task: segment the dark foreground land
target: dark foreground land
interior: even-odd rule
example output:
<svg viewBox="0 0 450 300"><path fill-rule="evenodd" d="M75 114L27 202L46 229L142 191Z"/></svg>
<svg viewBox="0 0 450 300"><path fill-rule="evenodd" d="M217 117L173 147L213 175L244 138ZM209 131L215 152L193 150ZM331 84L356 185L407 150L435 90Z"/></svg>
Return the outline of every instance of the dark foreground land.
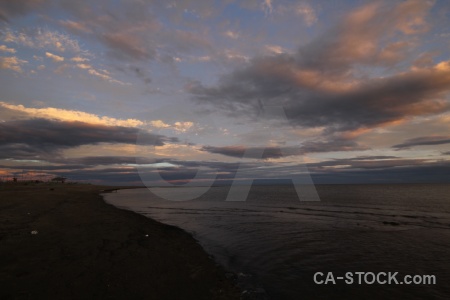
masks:
<svg viewBox="0 0 450 300"><path fill-rule="evenodd" d="M224 273L208 256L192 237L180 229L162 224L131 212L118 209L104 202L98 192L108 187L89 185L0 185L0 299L239 299L239 292L225 277Z"/></svg>

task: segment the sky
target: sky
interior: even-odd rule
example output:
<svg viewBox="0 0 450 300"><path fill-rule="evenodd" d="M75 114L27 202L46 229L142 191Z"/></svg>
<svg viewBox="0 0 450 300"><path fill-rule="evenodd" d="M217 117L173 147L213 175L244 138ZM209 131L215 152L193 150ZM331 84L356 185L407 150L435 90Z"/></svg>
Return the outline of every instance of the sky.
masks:
<svg viewBox="0 0 450 300"><path fill-rule="evenodd" d="M0 180L9 180L13 177L47 180L56 176L66 177L71 181L119 185L207 183L229 183L233 180L263 179L271 184L298 174L310 178L316 183L383 183L450 182L450 4L447 0L365 1L299 1L277 0L218 1L86 0L0 0Z"/></svg>

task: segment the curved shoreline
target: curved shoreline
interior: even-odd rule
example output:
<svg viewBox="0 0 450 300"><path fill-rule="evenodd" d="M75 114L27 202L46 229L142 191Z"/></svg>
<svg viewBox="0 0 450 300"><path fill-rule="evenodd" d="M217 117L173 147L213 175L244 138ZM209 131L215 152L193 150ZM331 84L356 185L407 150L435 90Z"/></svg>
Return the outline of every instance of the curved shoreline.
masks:
<svg viewBox="0 0 450 300"><path fill-rule="evenodd" d="M105 202L99 192L108 189L122 189L102 186L86 185L32 185L26 186L16 184L0 189L0 291L0 299L32 298L105 299L239 299L240 293L230 280L226 277L223 269L214 262L192 236L177 227L166 225L130 211L123 210Z"/></svg>
<svg viewBox="0 0 450 300"><path fill-rule="evenodd" d="M265 290L261 283L256 280L255 275L249 272L245 272L237 266L233 266L236 268L230 268L228 264L216 256L221 254L210 250L203 239L194 232L188 230L181 226L168 223L155 219L148 214L143 214L140 208L136 210L134 206L126 202L129 200L133 200L133 195L124 194L121 192L127 193L127 188L123 189L109 189L104 191L104 201L108 204L112 205L117 208L125 210L145 217L149 219L168 226L172 226L184 232L193 238L202 248L204 252L208 254L211 259L225 272L227 278L231 280L241 293L241 299L258 299L263 300L270 299L270 297ZM138 189L149 190L145 187L139 187ZM111 193L115 195L107 195Z"/></svg>

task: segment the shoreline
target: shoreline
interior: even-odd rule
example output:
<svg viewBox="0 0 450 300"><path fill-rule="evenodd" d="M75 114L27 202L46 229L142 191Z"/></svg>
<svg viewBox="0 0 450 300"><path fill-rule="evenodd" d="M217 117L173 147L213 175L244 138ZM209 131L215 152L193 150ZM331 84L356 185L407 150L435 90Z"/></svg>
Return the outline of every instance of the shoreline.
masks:
<svg viewBox="0 0 450 300"><path fill-rule="evenodd" d="M137 210L131 209L125 206L112 204L113 201L107 201L105 197L103 197L105 203L119 209L143 216L146 218L166 226L173 227L184 232L197 242L202 249L226 275L227 279L233 283L234 287L238 289L241 294L240 299L246 299L250 300L253 299L266 300L271 298L260 283L254 279L254 274L248 273L244 273L240 270L232 269L227 268L214 254L206 250L202 244L202 240L197 238L194 232L190 232L183 228L176 225L161 222L147 215L141 213ZM143 189L148 190L148 187L132 187L113 189L108 189L101 192L101 195L105 194L114 193L127 190L136 189Z"/></svg>
<svg viewBox="0 0 450 300"><path fill-rule="evenodd" d="M27 185L15 184L0 188L0 298L5 299L42 298L93 299L240 299L240 291L226 275L225 270L213 261L195 239L182 229L161 223L136 213L118 208L105 202L101 193L136 187L117 187L76 184L47 184Z"/></svg>

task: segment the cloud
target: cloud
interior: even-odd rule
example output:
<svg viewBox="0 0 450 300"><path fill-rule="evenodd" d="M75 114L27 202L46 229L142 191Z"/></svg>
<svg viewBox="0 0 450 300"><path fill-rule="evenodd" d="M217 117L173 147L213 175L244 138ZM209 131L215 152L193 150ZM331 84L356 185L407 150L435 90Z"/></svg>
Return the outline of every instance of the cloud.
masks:
<svg viewBox="0 0 450 300"><path fill-rule="evenodd" d="M227 58L225 59L232 61L244 62L248 62L250 58L247 56L243 54L238 51L231 49L226 49L223 51L223 55Z"/></svg>
<svg viewBox="0 0 450 300"><path fill-rule="evenodd" d="M141 186L143 185L140 177L135 168L122 167L120 168L109 168L94 170L75 170L68 172L53 172L54 176L55 175L67 177L72 181L77 181L95 183L103 183L123 185L125 184L132 185L137 185Z"/></svg>
<svg viewBox="0 0 450 300"><path fill-rule="evenodd" d="M401 167L373 168L366 168L356 169L311 171L311 175L314 182L318 184L325 183L340 183L344 184L355 183L425 183L429 182L434 183L438 182L445 183L449 182L448 176L450 169L450 164L447 160L443 162L434 162L419 164L410 163ZM107 169L87 170L75 170L68 172L61 172L61 175L68 177L72 180L100 180L100 182L113 183L130 183L142 185L142 182L135 168L105 168ZM189 182L195 174L197 165L192 168L169 168L159 171L163 178L173 183L182 183ZM237 168L243 164L231 164L213 165L208 162L198 162L207 166L212 166L211 172L218 172L216 184L224 183L229 184L233 181ZM251 170L256 170L254 166L248 164L243 166L248 172L247 174L249 178L273 179L282 178L286 178L286 173L298 172L298 166L277 168L277 175L270 173L263 174L256 172L252 173ZM146 170L140 170L140 172L155 172L154 168ZM314 167L309 167L310 171ZM292 184L289 180L288 184Z"/></svg>
<svg viewBox="0 0 450 300"><path fill-rule="evenodd" d="M164 121L160 120L154 120L149 122L149 123L152 127L162 129L169 128L173 130L178 133L184 133L190 130L194 126L194 122L188 121L177 121L172 124L165 123Z"/></svg>
<svg viewBox="0 0 450 300"><path fill-rule="evenodd" d="M316 23L318 19L314 10L309 4L305 3L301 3L296 7L295 12L298 15L302 17L307 25L307 26L311 26Z"/></svg>
<svg viewBox="0 0 450 300"><path fill-rule="evenodd" d="M334 84L321 79L315 72L305 73L300 69L293 67L295 63L289 55L283 55L278 57L271 57L253 60L249 66L223 77L218 87L205 87L198 83L190 86L189 90L196 100L202 103L209 103L221 109L239 114L255 115L259 113L261 108L261 101L265 105L283 105L292 124L308 127L316 127L325 126L335 130L355 130L362 127L372 127L410 117L444 112L449 109L449 104L444 97L450 90L450 75L449 62L442 63L442 68L438 65L432 68L398 74L389 77L372 79L340 91L343 86L338 83Z"/></svg>
<svg viewBox="0 0 450 300"><path fill-rule="evenodd" d="M88 69L88 73L92 75L100 78L106 81L108 81L112 83L117 83L123 85L125 85L125 83L118 80L112 78L106 70L102 70L100 71L93 68L89 68L91 69ZM82 65L83 68L86 69L85 67L89 65ZM79 65L77 66L81 68Z"/></svg>
<svg viewBox="0 0 450 300"><path fill-rule="evenodd" d="M264 105L279 105L284 107L291 124L306 127L327 127L326 132L357 130L361 128L371 128L405 120L414 117L440 113L448 110L450 106L446 96L450 91L450 61L443 61L435 65L419 69L411 69L383 76L366 74L360 75L359 66L364 65L380 67L384 65L392 67L393 62L403 58L403 51L410 46L409 36L427 30L425 17L430 7L429 2L419 1L407 1L408 5L371 3L350 13L338 25L292 54L286 53L255 58L231 72L222 76L216 86L205 86L200 83L192 84L187 88L196 102L203 104L208 104L236 116L257 116ZM395 42L391 41L394 37L392 31L396 33Z"/></svg>
<svg viewBox="0 0 450 300"><path fill-rule="evenodd" d="M225 32L224 35L232 39L237 39L239 38L239 34L238 32L234 32L234 31L229 30Z"/></svg>
<svg viewBox="0 0 450 300"><path fill-rule="evenodd" d="M8 158L15 158L23 154L32 155L42 155L46 153L46 156L58 154L59 150L71 148L86 145L95 145L100 143L129 144L136 144L136 140L139 134L141 138L141 144L158 146L162 146L167 143L179 141L175 138L170 138L160 135L145 132L133 127L109 126L73 121L53 121L45 119L28 119L30 120L11 121L0 123L0 130L3 134L0 137L0 149L6 147L10 151L4 152Z"/></svg>
<svg viewBox="0 0 450 300"><path fill-rule="evenodd" d="M113 78L107 70L99 70L95 69L92 65L85 63L81 63L88 60L80 57L76 57L71 59L73 61L77 62L76 67L83 70L87 70L87 72L91 75L101 78L103 80L113 83L122 84L120 85L125 85L127 84L123 82Z"/></svg>
<svg viewBox="0 0 450 300"><path fill-rule="evenodd" d="M140 164L155 164L163 161L160 159L154 159L142 157L128 156L90 156L73 158L49 156L44 153L38 158L42 159L38 161L34 159L34 164L28 161L27 162L11 160L3 161L4 165L0 165L0 168L7 169L34 170L38 170L43 172L55 170L76 170L89 169L96 167L110 165L130 165L137 166L136 160L138 159ZM28 156L24 155L18 156L22 159L31 159L36 158L36 149L32 149L34 150L29 152L32 154ZM0 159L10 158L5 153L4 155L0 154ZM14 147L9 147L13 151L9 153L18 153L14 151Z"/></svg>
<svg viewBox="0 0 450 300"><path fill-rule="evenodd" d="M423 159L413 159L393 158L393 159L389 156L384 157L375 157L371 159L369 157L365 158L363 157L362 159L358 157L355 158L337 159L319 162L317 163L309 163L308 166L311 171L318 171L322 172L328 170L328 171L339 170L373 169L386 169L399 167L414 166L419 166L431 163L435 163L431 160Z"/></svg>
<svg viewBox="0 0 450 300"><path fill-rule="evenodd" d="M0 20L9 21L11 17L22 16L34 9L45 3L45 0L16 0L12 1L8 0L0 0Z"/></svg>
<svg viewBox="0 0 450 300"><path fill-rule="evenodd" d="M131 164L136 165L138 160L140 164L150 164L160 162L160 160L147 158L143 157L127 156L89 156L87 157L75 158L69 159L69 163L75 163L80 164L86 166L112 165L119 164L123 164L127 165Z"/></svg>
<svg viewBox="0 0 450 300"><path fill-rule="evenodd" d="M8 29L4 32L4 36L3 41L9 43L13 43L24 46L32 48L63 52L69 51L74 53L87 52L82 50L77 40L73 39L69 35L45 28L46 29L38 28L30 28L20 31L22 32L16 32Z"/></svg>
<svg viewBox="0 0 450 300"><path fill-rule="evenodd" d="M109 54L116 59L125 61L138 62L154 60L171 63L175 57L181 57L183 53L201 52L202 56L213 49L205 34L196 30L189 30L185 15L187 11L191 11L191 6L196 7L192 11L196 13L203 11L208 12L211 8L212 4L205 1L198 1L190 3L177 3L176 7L168 9L165 5L157 3L119 1L116 6L110 8L109 13L104 15L100 18L96 15L96 10L90 2L84 0L84 4L65 4L64 8L73 14L74 19L64 24L77 32L101 42L107 49ZM158 20L157 15L158 11L165 14L171 23L180 26L166 26L165 22ZM86 32L85 28L89 28L90 32ZM151 8L152 13L149 12L149 4ZM172 12L177 15L172 17ZM180 8L186 6L186 10ZM173 27L184 28L177 29Z"/></svg>
<svg viewBox="0 0 450 300"><path fill-rule="evenodd" d="M61 52L69 51L77 53L81 51L78 41L65 34L55 31L44 29L39 29L35 38L37 44L41 48L52 48L57 50Z"/></svg>
<svg viewBox="0 0 450 300"><path fill-rule="evenodd" d="M0 45L0 51L11 53L13 54L17 52L16 51L14 48L8 48L8 47L4 45Z"/></svg>
<svg viewBox="0 0 450 300"><path fill-rule="evenodd" d="M80 63L76 65L78 68L83 69L91 69L92 67L91 65L82 63Z"/></svg>
<svg viewBox="0 0 450 300"><path fill-rule="evenodd" d="M53 54L49 52L47 52L45 53L46 57L47 57L53 60L53 62L62 62L64 61L64 57Z"/></svg>
<svg viewBox="0 0 450 300"><path fill-rule="evenodd" d="M356 151L367 150L368 148L359 144L354 141L340 137L334 137L336 138L331 138L325 141L307 141L298 146L280 147L266 146L268 147L257 147L235 146L223 146L219 147L211 146L204 146L199 150L211 153L234 157L242 158L245 152L246 158L274 159L291 156L303 155L307 153L333 152L350 151Z"/></svg>
<svg viewBox="0 0 450 300"><path fill-rule="evenodd" d="M413 66L415 68L420 68L429 67L433 65L434 63L434 57L435 57L437 53L433 52L423 52L425 53L421 53L415 60Z"/></svg>
<svg viewBox="0 0 450 300"><path fill-rule="evenodd" d="M287 51L287 50L280 46L274 45L266 45L265 48L269 53L279 54L286 53Z"/></svg>
<svg viewBox="0 0 450 300"><path fill-rule="evenodd" d="M169 32L164 32L159 38L172 48L178 52L190 53L195 51L204 52L211 51L213 48L212 44L209 41L201 32L194 32L188 31L176 30Z"/></svg>
<svg viewBox="0 0 450 300"><path fill-rule="evenodd" d="M109 75L104 73L100 73L100 72L94 69L89 69L88 72L90 74L101 78L102 79L108 80L111 79L111 75L110 77Z"/></svg>
<svg viewBox="0 0 450 300"><path fill-rule="evenodd" d="M22 70L21 66L29 62L22 60L14 56L12 57L0 57L0 69L7 69L20 73L22 72Z"/></svg>
<svg viewBox="0 0 450 300"><path fill-rule="evenodd" d="M178 121L173 124L173 128L175 131L182 132L187 132L194 124L193 122L189 121L182 122Z"/></svg>
<svg viewBox="0 0 450 300"><path fill-rule="evenodd" d="M3 42L10 43L14 43L22 46L31 47L35 47L35 43L34 43L33 39L26 34L22 32L21 33L17 33L10 30L7 30L7 31L3 33Z"/></svg>
<svg viewBox="0 0 450 300"><path fill-rule="evenodd" d="M86 0L81 0L74 3L67 1L58 2L52 1L44 1L70 19L59 20L58 24L73 34L92 42L99 42L105 53L121 61L130 62L156 61L160 62L171 63L185 54L203 56L212 55L215 50L209 39L209 28L202 29L201 19L189 20L185 18L187 11L197 16L210 16L216 8L214 3L207 1L199 1L184 3L179 2L172 7L153 1L120 1L104 10L99 10L97 6ZM30 47L44 49L54 53L71 51L77 53L85 52L74 38L60 32L47 29L39 29L25 28L19 32L8 31L6 40ZM148 82L150 77L146 76L143 80ZM25 9L24 13L32 11L31 9ZM174 25L168 26L167 22Z"/></svg>
<svg viewBox="0 0 450 300"><path fill-rule="evenodd" d="M254 153L253 152L258 154L264 152L262 158L266 159L269 158L278 158L282 156L281 152L279 148L267 147L268 148L262 147L253 147L249 148L242 146L224 146L220 147L210 146L204 146L199 150L215 154L219 154L227 156L234 157L242 158L247 150L249 151L248 158L261 158L261 155L250 155Z"/></svg>
<svg viewBox="0 0 450 300"><path fill-rule="evenodd" d="M450 142L450 136L427 136L425 137L420 137L409 139L400 144L399 144L392 146L392 148L396 148L398 150L408 149L413 147L420 146L440 145L445 144L449 144Z"/></svg>
<svg viewBox="0 0 450 300"><path fill-rule="evenodd" d="M87 25L81 22L77 22L69 20L65 20L67 21L60 21L60 24L69 30L69 31L77 33L79 32L86 33L90 33L93 31L87 27Z"/></svg>
<svg viewBox="0 0 450 300"><path fill-rule="evenodd" d="M171 125L166 123L161 120L152 120L154 121L150 121L151 126L155 127L156 128L166 128L171 127Z"/></svg>
<svg viewBox="0 0 450 300"><path fill-rule="evenodd" d="M61 109L57 108L50 107L44 108L32 108L26 107L22 105L15 105L6 103L0 101L0 107L2 107L15 112L19 112L26 113L28 117L35 118L43 118L56 120L63 121L75 121L101 125L114 126L133 127L137 127L145 125L145 122L135 119L119 119L105 116L101 116L81 111Z"/></svg>
<svg viewBox="0 0 450 300"><path fill-rule="evenodd" d="M389 64L393 62L389 60L385 61L378 56L383 46L383 40L391 41L393 38L396 41L405 39L410 35L421 33L429 29L425 19L431 7L430 3L426 1L420 1L413 0L394 5L393 3L374 2L357 9L350 13L336 26L304 47L299 52L299 60L305 67L314 68L325 67L345 72L346 68L354 64L359 63L370 65ZM404 34L402 36L395 36L394 33Z"/></svg>
<svg viewBox="0 0 450 300"><path fill-rule="evenodd" d="M267 14L265 15L270 15L273 11L272 0L263 0L262 5L262 7L264 11Z"/></svg>
<svg viewBox="0 0 450 300"><path fill-rule="evenodd" d="M140 40L135 36L123 33L108 33L101 36L103 41L110 49L112 55L116 57L121 59L142 60L147 60L151 59L155 57L156 53L154 49L143 47L141 38Z"/></svg>
<svg viewBox="0 0 450 300"><path fill-rule="evenodd" d="M369 148L363 145L358 144L357 142L353 141L351 137L344 137L337 135L339 136L328 136L326 140L322 141L307 141L302 144L301 148L304 153L313 153L328 152L355 151L359 151L368 150Z"/></svg>
<svg viewBox="0 0 450 300"><path fill-rule="evenodd" d="M70 59L70 60L75 62L78 63L82 63L90 60L88 59L83 57L77 56Z"/></svg>
<svg viewBox="0 0 450 300"><path fill-rule="evenodd" d="M49 151L46 149L37 148L37 147L21 143L3 144L0 143L0 159L29 159L44 158L55 154L53 150Z"/></svg>
<svg viewBox="0 0 450 300"><path fill-rule="evenodd" d="M342 159L306 164L315 183L389 183L448 182L448 174L450 170L450 161L436 161L415 159L390 159L387 157L378 159ZM282 178L286 178L286 174L291 174L299 171L299 165L282 166L268 162L260 163L233 163L202 161L182 161L169 159L165 162L175 165L173 167L157 168L163 178L174 183L184 183L190 181L196 173L198 167L205 167L211 170L208 174L218 174L216 184L223 183L230 184L233 180L238 169L244 169L247 178L258 179L276 180ZM106 175L105 180L117 179L127 180L127 173L133 180L137 180L131 168L108 168L103 170L77 171L73 174L82 174L86 177L79 178L103 178L102 173ZM139 168L141 174L156 172L156 167L144 167Z"/></svg>
<svg viewBox="0 0 450 300"><path fill-rule="evenodd" d="M132 182L138 184L142 183L136 168L143 174L159 172L163 178L173 183L184 183L190 181L196 173L199 167L206 168L208 174L212 175L217 174L217 183L223 183L230 184L234 178L237 170L244 169L247 177L257 179L270 179L285 178L287 174L291 174L299 171L299 165L287 165L283 166L269 161L253 162L186 161L169 158L165 159L158 159L138 157L136 165L134 156L89 156L87 157L71 158L67 159L56 157L51 158L52 165L42 163L31 165L18 164L0 165L3 169L12 173L16 170L36 170L52 174L59 173L73 180L92 180L110 183L115 182ZM447 176L450 166L450 161L437 161L422 159L404 159L392 156L363 156L354 158L328 160L320 162L306 164L315 183L360 183L425 182L448 182ZM173 166L171 167L162 167L162 164ZM109 166L104 169L100 166ZM120 167L116 165L125 165Z"/></svg>

